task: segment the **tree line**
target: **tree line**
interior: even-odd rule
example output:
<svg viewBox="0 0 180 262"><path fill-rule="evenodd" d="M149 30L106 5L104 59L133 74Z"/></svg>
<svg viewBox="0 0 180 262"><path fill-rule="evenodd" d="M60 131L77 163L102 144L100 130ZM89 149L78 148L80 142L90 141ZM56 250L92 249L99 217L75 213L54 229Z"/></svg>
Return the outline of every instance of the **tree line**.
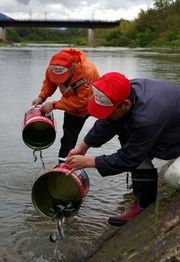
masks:
<svg viewBox="0 0 180 262"><path fill-rule="evenodd" d="M153 7L145 11L141 10L135 20L129 20L121 19L118 27L110 29L95 29L95 41L94 45L99 46L109 46L132 47L165 47L180 48L180 0L155 0ZM80 45L88 45L87 38L87 29L65 29L61 30L53 29L27 28L18 28L14 29L7 29L7 40L10 42L37 42L56 43Z"/></svg>

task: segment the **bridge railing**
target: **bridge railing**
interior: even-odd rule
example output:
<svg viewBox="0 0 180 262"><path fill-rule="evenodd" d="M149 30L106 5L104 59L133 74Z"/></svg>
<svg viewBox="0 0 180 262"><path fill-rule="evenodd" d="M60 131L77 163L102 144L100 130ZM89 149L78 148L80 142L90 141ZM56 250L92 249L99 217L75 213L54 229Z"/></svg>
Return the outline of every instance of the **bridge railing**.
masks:
<svg viewBox="0 0 180 262"><path fill-rule="evenodd" d="M54 27L77 28L111 28L119 25L120 23L120 21L115 21L89 20L0 20L0 27Z"/></svg>

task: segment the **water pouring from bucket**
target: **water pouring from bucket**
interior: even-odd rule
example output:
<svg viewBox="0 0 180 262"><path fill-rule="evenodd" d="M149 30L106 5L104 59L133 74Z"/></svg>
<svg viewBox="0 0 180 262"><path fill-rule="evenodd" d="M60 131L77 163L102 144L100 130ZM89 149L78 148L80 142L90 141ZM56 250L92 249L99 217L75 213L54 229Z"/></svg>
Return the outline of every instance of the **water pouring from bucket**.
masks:
<svg viewBox="0 0 180 262"><path fill-rule="evenodd" d="M71 216L77 212L81 206L87 193L88 193L90 184L88 176L85 170L79 170L73 173L68 176L66 174L70 167L66 164L62 163L51 169L42 173L36 178L32 188L32 201L35 207L40 214L45 217L50 219L54 219L58 220L58 231L63 239L63 226L64 218ZM50 235L50 240L55 243L57 236Z"/></svg>

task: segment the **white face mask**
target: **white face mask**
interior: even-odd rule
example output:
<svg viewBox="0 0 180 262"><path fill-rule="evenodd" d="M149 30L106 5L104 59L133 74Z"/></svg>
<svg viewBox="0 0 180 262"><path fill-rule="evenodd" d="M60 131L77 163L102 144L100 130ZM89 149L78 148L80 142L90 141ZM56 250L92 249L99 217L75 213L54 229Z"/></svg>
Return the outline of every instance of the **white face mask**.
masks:
<svg viewBox="0 0 180 262"><path fill-rule="evenodd" d="M58 75L66 73L68 70L68 68L66 67L60 66L50 65L51 68L53 73L55 74L59 74Z"/></svg>

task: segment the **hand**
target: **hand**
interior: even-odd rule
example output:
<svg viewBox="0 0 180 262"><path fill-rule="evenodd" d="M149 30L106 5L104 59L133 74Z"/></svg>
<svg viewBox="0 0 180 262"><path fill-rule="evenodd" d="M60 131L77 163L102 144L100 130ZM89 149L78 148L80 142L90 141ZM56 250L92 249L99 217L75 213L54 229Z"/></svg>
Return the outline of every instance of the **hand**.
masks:
<svg viewBox="0 0 180 262"><path fill-rule="evenodd" d="M48 102L44 104L40 107L40 110L45 113L50 113L53 109L53 103L52 102Z"/></svg>
<svg viewBox="0 0 180 262"><path fill-rule="evenodd" d="M89 167L90 168L95 167L95 157L93 156L85 156L79 155L75 155L73 156L67 157L65 163L69 165L70 169L70 170L67 171L66 175L70 175L72 173L76 170L78 170Z"/></svg>
<svg viewBox="0 0 180 262"><path fill-rule="evenodd" d="M67 157L69 157L75 155L85 155L87 151L89 148L89 146L83 141L84 142L80 142L82 143L71 150L69 152Z"/></svg>
<svg viewBox="0 0 180 262"><path fill-rule="evenodd" d="M43 103L44 101L45 100L41 97L38 97L32 101L32 105L36 105L35 106Z"/></svg>

